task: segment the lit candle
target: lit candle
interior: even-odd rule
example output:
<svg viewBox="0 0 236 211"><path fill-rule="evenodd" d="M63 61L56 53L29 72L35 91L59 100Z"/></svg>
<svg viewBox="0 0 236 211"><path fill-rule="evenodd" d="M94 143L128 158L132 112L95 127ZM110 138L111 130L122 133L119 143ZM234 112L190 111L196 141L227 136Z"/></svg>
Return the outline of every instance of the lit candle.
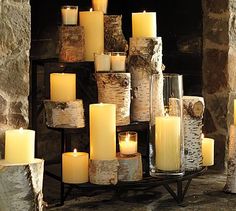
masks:
<svg viewBox="0 0 236 211"><path fill-rule="evenodd" d="M95 68L96 72L103 71L110 71L110 66L111 60L110 62L111 58L110 59L111 55L110 53L100 53L102 54L95 53L95 60L94 65L95 63Z"/></svg>
<svg viewBox="0 0 236 211"><path fill-rule="evenodd" d="M203 166L209 166L214 165L214 139L208 138L207 138L202 137L202 152L203 162Z"/></svg>
<svg viewBox="0 0 236 211"><path fill-rule="evenodd" d="M90 159L99 160L110 160L115 159L116 155L116 105L114 104L105 104L99 103L101 104L92 104L91 103L89 113L90 111Z"/></svg>
<svg viewBox="0 0 236 211"><path fill-rule="evenodd" d="M121 132L120 134L119 132L118 138L119 136L119 141L120 153L124 155L131 155L137 153L137 133L135 132Z"/></svg>
<svg viewBox="0 0 236 211"><path fill-rule="evenodd" d="M62 16L62 21L63 25L77 25L78 15L78 6L62 6L61 10Z"/></svg>
<svg viewBox="0 0 236 211"><path fill-rule="evenodd" d="M156 154L157 158L156 159L156 165L159 170L168 171L175 171L180 169L181 149L180 151L181 135L181 121L180 117L174 116L165 116L161 117L156 117L155 124L156 122L155 129L155 136Z"/></svg>
<svg viewBox="0 0 236 211"><path fill-rule="evenodd" d="M132 37L156 37L156 12L145 12L145 11L142 13L132 13Z"/></svg>
<svg viewBox="0 0 236 211"><path fill-rule="evenodd" d="M66 73L51 73L50 76L50 97L52 101L59 101L63 102L70 101L75 101L76 99L76 74Z"/></svg>
<svg viewBox="0 0 236 211"><path fill-rule="evenodd" d="M114 71L118 72L120 71L124 71L127 69L125 69L126 53L124 52L112 52L111 59L111 70Z"/></svg>
<svg viewBox="0 0 236 211"><path fill-rule="evenodd" d="M7 130L5 133L5 160L10 163L28 163L33 162L34 158L35 144L35 131L26 129L19 128L21 129Z"/></svg>
<svg viewBox="0 0 236 211"><path fill-rule="evenodd" d="M77 184L84 183L88 182L88 153L82 152L77 152L77 150L75 148L73 152L67 152L62 154L62 175L63 181L64 183Z"/></svg>
<svg viewBox="0 0 236 211"><path fill-rule="evenodd" d="M88 61L94 61L94 53L98 52L99 53L104 51L104 17L103 12L99 11L95 11L89 10L91 11L84 11L79 13L80 25L84 27L85 37L85 60Z"/></svg>
<svg viewBox="0 0 236 211"><path fill-rule="evenodd" d="M107 12L107 10L108 0L92 0L93 9L96 11L102 11L105 15Z"/></svg>

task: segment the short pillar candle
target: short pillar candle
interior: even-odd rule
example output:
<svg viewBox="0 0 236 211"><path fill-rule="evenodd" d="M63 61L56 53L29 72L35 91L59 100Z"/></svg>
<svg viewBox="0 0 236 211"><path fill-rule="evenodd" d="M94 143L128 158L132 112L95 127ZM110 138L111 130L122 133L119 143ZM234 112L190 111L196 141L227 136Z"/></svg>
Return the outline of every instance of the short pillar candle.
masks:
<svg viewBox="0 0 236 211"><path fill-rule="evenodd" d="M77 150L75 148L73 152L67 152L62 154L62 175L63 181L64 183L77 184L84 183L88 182L88 153L82 152L77 152Z"/></svg>
<svg viewBox="0 0 236 211"><path fill-rule="evenodd" d="M10 163L30 163L34 161L35 141L35 131L21 128L19 129L7 130L5 133L5 160Z"/></svg>
<svg viewBox="0 0 236 211"><path fill-rule="evenodd" d="M129 131L125 132L120 132L118 135L119 141L120 153L123 155L132 155L136 153L137 153L137 132Z"/></svg>
<svg viewBox="0 0 236 211"><path fill-rule="evenodd" d="M126 53L124 52L112 52L111 57L111 70L117 72L124 71L126 70L125 66L126 60Z"/></svg>
<svg viewBox="0 0 236 211"><path fill-rule="evenodd" d="M156 12L145 12L145 11L141 13L132 13L132 37L156 37Z"/></svg>
<svg viewBox="0 0 236 211"><path fill-rule="evenodd" d="M62 21L63 25L77 25L78 15L78 6L63 6L61 7Z"/></svg>
<svg viewBox="0 0 236 211"><path fill-rule="evenodd" d="M207 138L202 137L202 152L203 162L203 166L210 166L214 165L214 139L208 138Z"/></svg>
<svg viewBox="0 0 236 211"><path fill-rule="evenodd" d="M76 74L68 73L51 73L50 76L50 99L53 101L58 101L62 102L71 101L75 101L76 99Z"/></svg>
<svg viewBox="0 0 236 211"><path fill-rule="evenodd" d="M116 159L116 105L114 104L105 104L102 103L98 104L91 104L90 107L89 111L90 125L90 159L97 160L111 160Z"/></svg>

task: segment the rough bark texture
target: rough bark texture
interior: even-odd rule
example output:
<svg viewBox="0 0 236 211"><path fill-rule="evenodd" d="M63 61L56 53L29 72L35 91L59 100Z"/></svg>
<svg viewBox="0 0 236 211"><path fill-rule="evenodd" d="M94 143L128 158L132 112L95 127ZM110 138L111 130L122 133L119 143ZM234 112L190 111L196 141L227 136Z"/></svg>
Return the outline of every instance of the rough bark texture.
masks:
<svg viewBox="0 0 236 211"><path fill-rule="evenodd" d="M76 62L83 61L84 59L85 45L84 28L81 26L60 26L59 29L59 59L64 62Z"/></svg>
<svg viewBox="0 0 236 211"><path fill-rule="evenodd" d="M236 53L236 44L235 21L236 9L234 1L224 0L218 0L213 2L212 0L202 0L203 16L203 63L202 67L203 79L203 94L206 105L206 112L204 126L204 133L206 136L210 136L215 139L215 168L220 169L224 169L227 159L225 159L225 147L227 155L227 145L229 126L233 122L230 122L232 118L232 112L227 116L228 111L232 109L232 98L230 98L231 94L236 91L236 59L235 61Z"/></svg>
<svg viewBox="0 0 236 211"><path fill-rule="evenodd" d="M107 103L116 104L116 124L117 126L126 125L130 124L130 104L131 98L130 94L131 88L131 77L130 73L97 73L96 76L98 91L98 101L101 103Z"/></svg>
<svg viewBox="0 0 236 211"><path fill-rule="evenodd" d="M0 161L0 210L4 211L17 210L37 210L42 211L44 206L43 197L43 191L42 193L43 183L44 161L39 159L35 159L34 163L18 165L7 164L4 159Z"/></svg>
<svg viewBox="0 0 236 211"><path fill-rule="evenodd" d="M5 130L15 128L24 127L28 127L28 106L29 84L29 60L30 38L31 33L30 28L31 18L29 0L18 1L14 0L10 0L6 1L0 1L0 77L0 129L0 159L2 156L4 151L3 142L4 138L3 137Z"/></svg>
<svg viewBox="0 0 236 211"><path fill-rule="evenodd" d="M226 184L224 188L225 192L234 193L236 193L236 127L235 125L231 125L230 128L230 134L229 147L228 152L229 152L228 156L228 160L227 177Z"/></svg>
<svg viewBox="0 0 236 211"><path fill-rule="evenodd" d="M190 171L196 170L201 168L202 166L202 146L201 142L202 128L203 124L202 121L204 110L204 100L202 97L190 96L184 96L183 99L183 119L184 135L185 157L185 170Z"/></svg>
<svg viewBox="0 0 236 211"><path fill-rule="evenodd" d="M83 102L84 101L80 100L65 102L56 102L54 101L46 100L45 99L44 104L46 115L46 123L48 127L59 128L82 128L85 126L84 113Z"/></svg>
<svg viewBox="0 0 236 211"><path fill-rule="evenodd" d="M150 82L152 74L159 74L155 81L152 81L152 87L157 88L156 93L152 100L157 102L157 106L160 110L161 113L164 108L163 105L163 86L162 63L162 45L161 37L155 38L130 38L130 45L128 61L128 68L131 75L132 87L132 91L131 114L131 121L150 121L150 111L149 113L150 106ZM159 99L154 99L155 95Z"/></svg>
<svg viewBox="0 0 236 211"><path fill-rule="evenodd" d="M117 184L118 180L118 168L119 164L117 159L113 159L115 160L90 160L89 167L89 177L90 183L94 184L105 185L113 185Z"/></svg>
<svg viewBox="0 0 236 211"><path fill-rule="evenodd" d="M122 16L120 15L104 15L104 45L105 51L110 52L124 52L128 50L128 42L126 41L122 31Z"/></svg>
<svg viewBox="0 0 236 211"><path fill-rule="evenodd" d="M123 156L119 153L118 152L117 157L119 162L118 175L118 180L121 181L137 181L142 180L143 176L142 167L142 163L141 154L139 153L134 154L136 155L130 156Z"/></svg>

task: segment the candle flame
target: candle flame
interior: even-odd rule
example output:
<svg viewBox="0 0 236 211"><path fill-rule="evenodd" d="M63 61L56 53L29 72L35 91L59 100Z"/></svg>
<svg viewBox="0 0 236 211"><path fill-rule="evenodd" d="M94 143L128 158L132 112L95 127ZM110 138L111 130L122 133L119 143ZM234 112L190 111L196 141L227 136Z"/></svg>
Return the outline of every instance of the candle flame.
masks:
<svg viewBox="0 0 236 211"><path fill-rule="evenodd" d="M143 13L146 13L146 10L144 10Z"/></svg>
<svg viewBox="0 0 236 211"><path fill-rule="evenodd" d="M204 134L202 132L201 137L202 140L204 138Z"/></svg>
<svg viewBox="0 0 236 211"><path fill-rule="evenodd" d="M125 139L126 142L129 142L130 140L130 134L128 132Z"/></svg>
<svg viewBox="0 0 236 211"><path fill-rule="evenodd" d="M91 7L89 11L92 12L93 10Z"/></svg>
<svg viewBox="0 0 236 211"><path fill-rule="evenodd" d="M19 132L22 133L23 133L23 129L24 128L20 127Z"/></svg>
<svg viewBox="0 0 236 211"><path fill-rule="evenodd" d="M73 153L77 153L77 149L75 148L74 147Z"/></svg>

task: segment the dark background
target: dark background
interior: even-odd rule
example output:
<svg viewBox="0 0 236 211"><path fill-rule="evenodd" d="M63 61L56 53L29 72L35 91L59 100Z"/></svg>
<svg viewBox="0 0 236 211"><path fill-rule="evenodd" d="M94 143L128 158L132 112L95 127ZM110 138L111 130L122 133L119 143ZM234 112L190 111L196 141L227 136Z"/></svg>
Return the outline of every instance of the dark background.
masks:
<svg viewBox="0 0 236 211"><path fill-rule="evenodd" d="M162 37L163 43L163 63L165 64L166 68L165 72L179 73L183 74L185 95L201 95L202 77L201 64L202 66L202 15L201 0L137 0L125 0L121 1L117 0L108 0L108 14L122 14L123 20L123 31L127 41L131 35L131 12L154 11L157 13L157 35ZM88 10L91 6L91 0L71 1L47 0L41 1L31 0L32 12L32 34L31 57L33 59L46 58L53 58L57 57L57 38L58 26L61 25L61 20L60 7L63 5L78 5L80 10Z"/></svg>

